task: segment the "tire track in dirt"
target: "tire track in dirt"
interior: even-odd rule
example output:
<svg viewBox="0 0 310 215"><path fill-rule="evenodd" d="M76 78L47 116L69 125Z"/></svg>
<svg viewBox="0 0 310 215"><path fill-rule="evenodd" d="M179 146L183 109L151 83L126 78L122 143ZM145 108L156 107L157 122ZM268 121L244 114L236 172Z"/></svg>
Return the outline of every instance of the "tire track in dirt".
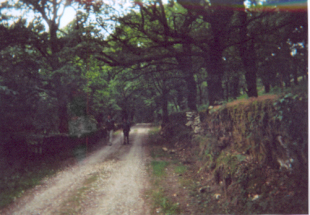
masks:
<svg viewBox="0 0 310 215"><path fill-rule="evenodd" d="M53 177L46 180L43 185L37 186L26 195L18 200L10 207L0 212L0 214L9 215L14 214L15 215L58 214L62 212L59 210L64 202L69 198L71 194L82 186L83 181L94 174L102 175L101 179L98 183L100 188L91 194L87 199L92 199L101 195L101 198L97 199L96 204L82 204L88 206L82 209L82 214L147 214L143 208L144 202L140 195L141 190L143 189L145 184L143 155L144 151L142 148L142 139L146 136L148 129L143 126L131 128L136 131L132 138L132 143L128 146L121 145L122 139L122 135L118 135L114 139L112 146L106 146L94 153L78 163L58 173ZM110 158L115 158L117 154L119 160L115 162L111 162ZM109 177L103 176L103 172L109 172ZM99 206L93 208L94 205Z"/></svg>
<svg viewBox="0 0 310 215"><path fill-rule="evenodd" d="M112 167L111 177L101 180L101 183L97 184L97 189L94 195L94 198L87 203L93 206L88 208L81 214L109 214L122 215L131 214L144 215L149 214L149 211L145 204L144 200L141 194L147 185L147 179L146 181L147 174L145 168L145 158L143 144L144 139L147 137L148 129L146 128L138 128L137 131L131 140L131 144L124 146L121 150L127 151L129 146L129 152L127 153L121 152L120 155L114 158L118 160Z"/></svg>

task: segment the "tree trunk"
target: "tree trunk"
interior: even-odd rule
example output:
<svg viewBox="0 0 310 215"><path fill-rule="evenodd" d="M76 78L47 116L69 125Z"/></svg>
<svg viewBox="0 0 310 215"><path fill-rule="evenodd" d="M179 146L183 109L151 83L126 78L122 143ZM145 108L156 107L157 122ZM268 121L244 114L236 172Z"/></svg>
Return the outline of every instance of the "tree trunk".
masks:
<svg viewBox="0 0 310 215"><path fill-rule="evenodd" d="M256 55L254 47L254 43L253 39L247 42L243 42L239 47L239 53L243 63L245 71L245 75L247 87L247 93L249 97L256 97L258 96L257 89L257 78L256 73L257 75L256 60ZM246 24L247 18L247 14L245 11L241 11L239 15L240 23L242 26L240 29L240 40L242 41L246 41L246 39L248 39L247 25Z"/></svg>
<svg viewBox="0 0 310 215"><path fill-rule="evenodd" d="M68 93L64 86L62 86L61 75L57 73L54 78L54 82L57 87L56 89L56 93L58 102L58 114L59 122L58 129L60 133L68 133L69 129L68 128L68 121L69 119L67 107L68 101L68 95L70 92ZM50 43L51 53L52 51L51 59L52 59L50 64L53 70L54 71L55 71L61 68L60 62L58 57L57 54L59 51L59 41L57 37L57 33L58 27L54 21L49 23L50 33Z"/></svg>
<svg viewBox="0 0 310 215"><path fill-rule="evenodd" d="M215 41L215 43L211 48L212 51L213 49L213 53L211 53L208 63L208 69L207 67L208 74L207 81L208 85L207 90L208 88L208 95L209 103L210 105L214 105L215 101L219 101L223 99L222 76L223 77L224 72L222 68L221 62L222 58L222 52L219 48L217 42L219 41Z"/></svg>
<svg viewBox="0 0 310 215"><path fill-rule="evenodd" d="M59 125L58 129L60 133L68 133L68 118L67 107L66 102L61 102L60 100L58 108Z"/></svg>
<svg viewBox="0 0 310 215"><path fill-rule="evenodd" d="M233 76L231 84L231 95L233 99L235 99L239 96L240 92L239 87L239 77L240 76L236 75L234 76Z"/></svg>
<svg viewBox="0 0 310 215"><path fill-rule="evenodd" d="M247 87L247 93L248 97L258 97L257 86L257 76L256 59L254 46L254 42L252 41L248 42L250 43L247 49L241 54L243 56L241 56L244 66L245 72L245 76Z"/></svg>
<svg viewBox="0 0 310 215"><path fill-rule="evenodd" d="M72 96L68 89L62 85L61 80L61 76L60 74L56 74L53 81L54 81L56 88L55 93L56 91L56 95L58 102L58 114L59 122L58 129L60 133L68 133L68 122L69 118L67 106L69 98L69 95Z"/></svg>
<svg viewBox="0 0 310 215"><path fill-rule="evenodd" d="M196 102L197 93L196 82L193 74L189 74L185 80L187 84L188 93L187 98L188 104L188 108L193 111L197 111Z"/></svg>
<svg viewBox="0 0 310 215"><path fill-rule="evenodd" d="M169 121L168 110L168 98L167 100L168 92L169 92L165 85L165 81L163 82L162 97L162 126L163 128L165 124L166 125Z"/></svg>
<svg viewBox="0 0 310 215"><path fill-rule="evenodd" d="M209 73L208 74L208 79L207 77L208 87L208 97L210 105L214 105L215 101L219 101L223 99L223 91L221 79L221 75L218 73L213 73L215 74Z"/></svg>
<svg viewBox="0 0 310 215"><path fill-rule="evenodd" d="M255 65L252 65L247 67L246 66L247 70L245 74L245 76L247 87L247 93L248 97L258 97L257 86L257 82L256 84L257 79L256 74L256 69ZM250 69L251 68L253 69Z"/></svg>
<svg viewBox="0 0 310 215"><path fill-rule="evenodd" d="M265 83L264 85L265 91L265 93L269 93L270 91L270 84L269 83Z"/></svg>
<svg viewBox="0 0 310 215"><path fill-rule="evenodd" d="M182 111L186 109L185 105L183 103L183 99L184 95L183 95L181 87L179 87L175 90L177 90L177 103L179 107L180 110Z"/></svg>
<svg viewBox="0 0 310 215"><path fill-rule="evenodd" d="M257 70L255 60L256 59L254 47L254 42L252 41L250 41L250 46L246 50L241 53L241 56L243 63L245 71L245 76L247 87L247 93L248 97L258 97L257 86Z"/></svg>
<svg viewBox="0 0 310 215"><path fill-rule="evenodd" d="M135 109L133 106L132 108L129 112L129 118L131 122L134 120L135 113Z"/></svg>
<svg viewBox="0 0 310 215"><path fill-rule="evenodd" d="M127 121L128 117L127 107L123 106L122 108L121 115L122 120L125 119L126 119Z"/></svg>
<svg viewBox="0 0 310 215"><path fill-rule="evenodd" d="M228 4L224 2L220 4L217 0L211 0L210 2L213 9L212 14L208 14L204 15L203 19L211 24L212 36L213 40L209 44L209 55L207 60L206 58L207 64L207 68L208 76L207 81L208 85L207 90L208 88L208 97L210 105L214 105L215 101L219 101L223 100L223 93L224 95L222 84L222 79L224 74L224 70L222 64L223 64L222 53L224 49L224 46L228 38L226 31L227 27L231 22L231 18L235 12L231 10L227 10Z"/></svg>
<svg viewBox="0 0 310 215"><path fill-rule="evenodd" d="M184 79L186 83L188 92L187 97L188 107L190 110L197 111L196 103L197 93L196 83L192 66L192 60L190 56L188 57L189 56L182 57L184 56L177 56L176 58L179 64L179 67L182 72L184 75L185 79ZM183 44L183 52L187 55L191 52L191 48L190 45L186 44Z"/></svg>
<svg viewBox="0 0 310 215"><path fill-rule="evenodd" d="M228 101L230 96L230 94L229 89L230 91L229 86L229 82L228 79L225 83L225 89L226 93L225 97L226 101Z"/></svg>

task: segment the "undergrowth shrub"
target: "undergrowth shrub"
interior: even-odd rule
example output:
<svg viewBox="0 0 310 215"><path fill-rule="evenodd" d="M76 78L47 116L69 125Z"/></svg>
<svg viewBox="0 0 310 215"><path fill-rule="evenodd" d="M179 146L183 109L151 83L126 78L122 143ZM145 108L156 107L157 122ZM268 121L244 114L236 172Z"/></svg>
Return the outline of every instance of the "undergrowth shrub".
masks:
<svg viewBox="0 0 310 215"><path fill-rule="evenodd" d="M185 112L178 112L170 115L169 118L170 122L161 129L161 135L167 140L169 140L167 142L173 143L173 144L179 141L186 141L191 139L192 135L192 131L190 127L188 127L185 125L187 121Z"/></svg>
<svg viewBox="0 0 310 215"><path fill-rule="evenodd" d="M148 142L151 144L162 144L164 140L161 136L160 134L159 136L160 131L160 127L153 127L149 132Z"/></svg>

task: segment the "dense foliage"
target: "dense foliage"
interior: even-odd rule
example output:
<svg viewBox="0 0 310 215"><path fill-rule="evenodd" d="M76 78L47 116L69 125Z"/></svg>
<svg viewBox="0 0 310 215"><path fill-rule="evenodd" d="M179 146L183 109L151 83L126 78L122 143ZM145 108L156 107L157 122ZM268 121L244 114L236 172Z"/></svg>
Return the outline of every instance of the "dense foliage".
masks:
<svg viewBox="0 0 310 215"><path fill-rule="evenodd" d="M246 94L250 97L275 89L281 89L299 84L300 80L307 77L307 11L291 12L278 6L274 1L272 7L257 7L257 2L253 0L247 6L241 1L225 2L213 0L207 1L170 1L166 5L160 0L135 2L132 6L122 9L122 5L112 5L90 1L24 1L8 1L1 3L0 89L1 107L2 132L61 133L68 133L68 122L72 117L90 114L100 123L107 114L111 114L118 120L125 116L133 121L142 122L161 121L163 125L169 122L169 113L187 110L201 110L217 103L230 100ZM64 28L60 28L62 14L68 6L76 9L76 18ZM26 16L16 17L9 12L13 10L28 14L34 14L32 20Z"/></svg>

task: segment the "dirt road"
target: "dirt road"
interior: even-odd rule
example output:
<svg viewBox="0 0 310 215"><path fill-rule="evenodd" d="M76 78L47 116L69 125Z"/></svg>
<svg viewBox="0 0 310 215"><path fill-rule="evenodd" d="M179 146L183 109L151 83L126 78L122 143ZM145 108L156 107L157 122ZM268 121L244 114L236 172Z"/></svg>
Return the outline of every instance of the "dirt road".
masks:
<svg viewBox="0 0 310 215"><path fill-rule="evenodd" d="M148 181L145 166L145 157L144 146L148 131L148 125L144 124L140 124L131 128L130 141L130 145L122 145L122 134L115 135L112 146L108 146L102 140L103 147L94 153L79 161L74 165L68 167L51 178L45 180L41 185L36 187L14 203L11 207L1 212L1 214L32 215L42 214L46 215L51 214L84 214L88 215L103 214L133 214L144 215L150 213L142 197L142 192L147 186Z"/></svg>

